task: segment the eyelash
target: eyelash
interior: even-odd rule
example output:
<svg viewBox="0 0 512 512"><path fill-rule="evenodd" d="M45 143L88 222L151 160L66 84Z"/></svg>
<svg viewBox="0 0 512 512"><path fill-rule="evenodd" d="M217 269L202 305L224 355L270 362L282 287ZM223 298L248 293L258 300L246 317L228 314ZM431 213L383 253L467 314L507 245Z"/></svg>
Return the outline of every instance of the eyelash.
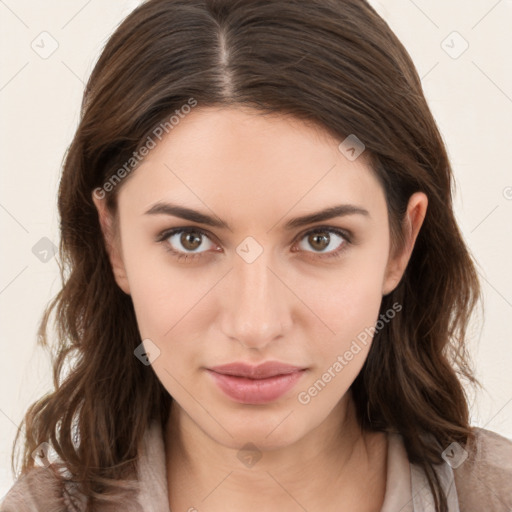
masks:
<svg viewBox="0 0 512 512"><path fill-rule="evenodd" d="M351 243L352 236L347 231L332 227L326 226L318 226L300 235L295 239L294 243L301 240L307 236L312 234L323 233L333 233L343 238L344 242L339 249L325 253L316 253L318 258L323 259L334 258L338 259ZM174 235L184 233L197 233L211 240L211 238L208 233L200 228L192 227L180 227L162 232L158 235L156 241L160 243L166 242L167 239ZM203 257L203 253L182 253L173 249L167 242L163 247L169 252L179 261L190 262L199 258Z"/></svg>

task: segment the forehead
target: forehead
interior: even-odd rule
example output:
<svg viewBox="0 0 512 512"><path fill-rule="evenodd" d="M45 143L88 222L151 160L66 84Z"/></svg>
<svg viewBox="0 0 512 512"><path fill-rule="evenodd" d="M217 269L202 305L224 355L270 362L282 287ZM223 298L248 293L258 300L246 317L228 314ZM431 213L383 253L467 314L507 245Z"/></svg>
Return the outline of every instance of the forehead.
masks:
<svg viewBox="0 0 512 512"><path fill-rule="evenodd" d="M249 109L213 108L197 108L186 115L156 144L120 191L120 204L127 201L138 211L145 210L158 200L170 199L198 205L210 202L225 209L229 207L261 216L260 207L276 213L295 207L308 206L312 208L345 202L375 207L385 207L385 199L379 183L370 168L364 154L352 162L338 148L341 141L319 127L288 116L278 115L265 115Z"/></svg>

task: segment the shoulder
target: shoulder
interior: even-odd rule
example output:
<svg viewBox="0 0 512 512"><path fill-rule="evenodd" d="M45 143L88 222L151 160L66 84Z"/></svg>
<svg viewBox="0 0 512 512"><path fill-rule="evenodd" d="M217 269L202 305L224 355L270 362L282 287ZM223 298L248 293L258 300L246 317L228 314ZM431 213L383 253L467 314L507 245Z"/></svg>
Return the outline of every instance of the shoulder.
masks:
<svg viewBox="0 0 512 512"><path fill-rule="evenodd" d="M57 474L48 467L34 467L21 476L14 484L0 503L0 512L80 512L79 504L66 490L62 480Z"/></svg>
<svg viewBox="0 0 512 512"><path fill-rule="evenodd" d="M52 464L47 467L36 466L32 468L18 478L14 484L0 502L0 512L85 512L87 508L87 497L79 491L77 484L69 481L66 475L71 475L65 468L58 465ZM133 490L125 489L125 494L122 498L116 497L101 503L101 505L95 504L94 512L116 512L122 508L126 512L142 512L142 507L138 500L134 498ZM138 488L135 494L138 498Z"/></svg>
<svg viewBox="0 0 512 512"><path fill-rule="evenodd" d="M466 512L479 512L483 510L492 510L496 512L509 512L512 508L512 440L491 431L474 426L475 440L466 444L464 456L467 452L467 457L458 467L453 466L453 471L460 509Z"/></svg>

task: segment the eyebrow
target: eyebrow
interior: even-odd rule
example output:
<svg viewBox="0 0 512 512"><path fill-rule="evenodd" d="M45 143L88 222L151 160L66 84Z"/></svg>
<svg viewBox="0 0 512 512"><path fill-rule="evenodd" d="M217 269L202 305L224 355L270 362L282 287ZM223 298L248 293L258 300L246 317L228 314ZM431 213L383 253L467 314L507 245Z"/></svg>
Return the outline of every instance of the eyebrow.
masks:
<svg viewBox="0 0 512 512"><path fill-rule="evenodd" d="M144 213L147 215L160 215L160 214L178 217L183 219L217 228L233 231L225 221L186 207L174 204L159 201ZM289 230L298 228L306 225L339 217L358 214L370 218L370 213L365 209L356 205L346 204L342 204L330 207L317 212L294 218L286 222L284 229Z"/></svg>

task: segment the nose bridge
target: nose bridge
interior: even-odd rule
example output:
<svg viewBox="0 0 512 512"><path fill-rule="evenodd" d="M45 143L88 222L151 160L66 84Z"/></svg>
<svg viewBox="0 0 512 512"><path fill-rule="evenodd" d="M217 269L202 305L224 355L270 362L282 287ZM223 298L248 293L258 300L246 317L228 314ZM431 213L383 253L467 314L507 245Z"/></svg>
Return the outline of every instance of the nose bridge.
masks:
<svg viewBox="0 0 512 512"><path fill-rule="evenodd" d="M223 313L224 317L223 322L224 333L229 337L238 339L242 344L252 348L261 348L279 336L284 334L284 330L289 323L289 317L290 313L286 303L285 286L274 273L269 252L263 251L253 262L237 254L227 291L227 296Z"/></svg>

